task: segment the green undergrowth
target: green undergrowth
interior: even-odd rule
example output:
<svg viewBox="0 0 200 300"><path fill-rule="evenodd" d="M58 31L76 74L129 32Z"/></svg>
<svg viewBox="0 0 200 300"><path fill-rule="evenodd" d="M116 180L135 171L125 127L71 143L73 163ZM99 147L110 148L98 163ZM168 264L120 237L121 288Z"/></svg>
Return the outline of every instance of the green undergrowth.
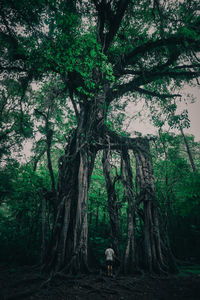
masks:
<svg viewBox="0 0 200 300"><path fill-rule="evenodd" d="M183 266L180 268L180 272L179 274L180 276L195 275L200 275L200 265L190 265L188 266Z"/></svg>

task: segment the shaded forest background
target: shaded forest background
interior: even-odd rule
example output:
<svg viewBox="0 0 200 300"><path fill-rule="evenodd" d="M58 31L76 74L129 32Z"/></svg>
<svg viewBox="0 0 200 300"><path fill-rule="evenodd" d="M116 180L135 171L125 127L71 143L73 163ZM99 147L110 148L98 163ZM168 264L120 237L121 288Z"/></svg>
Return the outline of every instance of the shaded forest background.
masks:
<svg viewBox="0 0 200 300"><path fill-rule="evenodd" d="M0 14L2 25L0 36L2 55L0 69L1 73L0 132L0 258L1 264L16 265L31 265L50 261L54 254L54 246L50 247L52 251L48 258L47 249L52 240L60 234L54 234L56 230L64 231L67 219L60 213L64 220L62 224L58 222L60 205L64 199L61 191L70 189L67 182L63 180L65 173L72 171L72 195L70 199L75 207L69 213L74 212L74 218L84 213L87 205L87 223L79 223L88 227L88 261L90 269L100 269L104 267L104 250L117 236L118 256L122 262L124 256L130 225L129 215L131 206L125 186L129 179L124 179L122 161L122 141L131 141L144 138L150 145L150 154L149 159L152 163L155 182L155 197L153 206L157 209L161 221L159 228L161 237L168 236L172 251L177 263L185 262L195 264L200 264L200 142L195 142L194 136L183 133L190 123L186 110L179 114L176 113L177 103L181 98L181 90L185 83L193 85L198 85L199 69L199 18L196 1L170 2L166 8L162 1L64 1L38 1L34 3L30 1L18 1L18 5L11 1L2 1ZM137 157L131 149L126 149L132 171L131 184L138 206L134 222L134 237L137 247L137 260L141 268L145 268L144 244L145 218L144 199L142 199ZM130 103L134 104L144 98L147 107L152 111L149 117L158 130L158 135L144 137L133 129L132 136L125 129L131 121L124 112ZM78 185L78 181L81 171L82 158L90 177L87 187ZM24 141L32 143L31 157L26 161L22 160ZM118 231L113 235L109 211L111 202ZM80 252L78 271L82 268L82 252L77 241L75 250ZM179 131L178 135L164 130L165 123ZM64 257L73 258L74 253L63 246ZM109 198L108 181L113 189L113 199ZM72 237L68 229L64 243ZM78 222L73 228L77 236L79 231ZM53 268L63 267L64 259L61 264L57 262ZM58 261L60 248L57 248L55 256ZM73 226L73 216L70 215L70 226ZM80 213L78 203L81 198ZM171 14L175 9L178 14ZM71 160L64 160L70 156Z"/></svg>

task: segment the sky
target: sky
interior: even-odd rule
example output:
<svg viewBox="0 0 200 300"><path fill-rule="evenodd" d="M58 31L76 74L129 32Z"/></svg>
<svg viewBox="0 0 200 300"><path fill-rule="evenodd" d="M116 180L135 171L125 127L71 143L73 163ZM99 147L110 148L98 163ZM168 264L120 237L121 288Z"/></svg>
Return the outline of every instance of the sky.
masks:
<svg viewBox="0 0 200 300"><path fill-rule="evenodd" d="M190 134L194 135L195 139L195 141L200 141L200 86L197 86L192 88L190 87L186 87L183 92L185 94L191 93L195 100L195 102L193 103L187 103L187 104L182 101L181 102L177 104L177 113L181 113L184 109L188 109L188 114L190 121L190 128L185 128L184 131L186 134ZM128 128L128 132L132 133L133 130L142 133L142 135L151 134L156 134L158 131L158 129L154 127L147 117L146 116L148 113L147 109L145 109L145 112L142 104L135 106L135 104L129 104L129 105L126 112L130 117L137 112L141 111L141 119L133 120L130 124ZM177 131L171 129L167 126L166 125L165 129L170 131L171 132L175 132Z"/></svg>

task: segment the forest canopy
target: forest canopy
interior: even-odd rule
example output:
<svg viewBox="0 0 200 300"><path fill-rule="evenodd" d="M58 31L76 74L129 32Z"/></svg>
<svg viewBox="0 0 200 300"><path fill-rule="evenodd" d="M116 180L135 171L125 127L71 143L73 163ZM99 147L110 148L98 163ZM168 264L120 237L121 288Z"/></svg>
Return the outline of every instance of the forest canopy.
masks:
<svg viewBox="0 0 200 300"><path fill-rule="evenodd" d="M0 131L0 192L0 226L1 260L10 263L30 264L40 262L42 269L48 272L89 272L91 268L101 268L104 262L104 251L110 242L120 260L120 271L127 274L142 270L150 272L165 273L177 271L177 259L199 261L200 204L199 143L195 141L193 136L185 134L184 130L190 123L187 111L177 114L177 103L184 100L182 90L185 85L199 86L200 66L200 25L199 4L192 0L173 1L151 0L90 0L86 1L52 0L0 0L0 70L1 74ZM133 107L143 100L151 113L151 120L158 129L158 136L143 136L132 128L132 135L126 131L128 120L126 109L129 104ZM19 162L25 140L32 143L31 159ZM178 129L178 135L164 131L165 124Z"/></svg>

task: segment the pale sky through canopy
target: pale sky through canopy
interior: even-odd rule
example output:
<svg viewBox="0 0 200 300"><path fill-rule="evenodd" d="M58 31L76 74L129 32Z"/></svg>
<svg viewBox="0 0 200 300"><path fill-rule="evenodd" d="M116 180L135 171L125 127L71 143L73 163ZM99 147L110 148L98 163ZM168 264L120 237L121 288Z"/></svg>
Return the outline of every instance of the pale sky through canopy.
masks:
<svg viewBox="0 0 200 300"><path fill-rule="evenodd" d="M190 128L185 128L184 131L186 134L190 134L194 135L195 139L195 141L200 141L200 87L197 86L192 88L187 88L187 92L191 93L194 97L196 101L194 103L190 103L186 104L182 100L178 105L178 109L180 113L182 111L187 108L190 121ZM135 105L134 103L130 103L127 108L126 112L129 117L132 117L137 111L141 111L142 116L140 117L142 118L137 118L136 120L132 120L127 130L133 137L133 131L136 131L142 133L142 135L153 134L157 134L158 130L158 128L154 127L147 116L145 116L149 113L147 111L143 111L142 105ZM30 151L33 144L29 142L25 142L24 147L24 154L27 160L30 155ZM171 132L176 132L177 134L181 134L179 132L172 129L170 129L166 126L164 129L168 130Z"/></svg>
<svg viewBox="0 0 200 300"><path fill-rule="evenodd" d="M194 135L195 139L195 141L200 141L200 86L195 86L197 87L189 88L185 89L185 93L189 93L193 95L195 99L195 103L187 103L187 104L182 101L177 105L177 113L181 113L184 109L188 109L188 114L190 121L190 128L185 128L184 131L186 134L190 134ZM141 111L141 118L136 119L131 122L128 128L128 132L131 133L134 131L141 132L143 136L144 135L151 134L155 134L158 132L158 128L154 127L152 123L147 116L149 112L145 110L145 112L143 107L144 106L140 104L136 106L135 105L135 104L130 103L126 111L129 116L130 117L137 112ZM175 132L175 130L171 129L168 128L170 127L166 125L164 129L168 130L171 132ZM180 133L176 131L178 135Z"/></svg>

